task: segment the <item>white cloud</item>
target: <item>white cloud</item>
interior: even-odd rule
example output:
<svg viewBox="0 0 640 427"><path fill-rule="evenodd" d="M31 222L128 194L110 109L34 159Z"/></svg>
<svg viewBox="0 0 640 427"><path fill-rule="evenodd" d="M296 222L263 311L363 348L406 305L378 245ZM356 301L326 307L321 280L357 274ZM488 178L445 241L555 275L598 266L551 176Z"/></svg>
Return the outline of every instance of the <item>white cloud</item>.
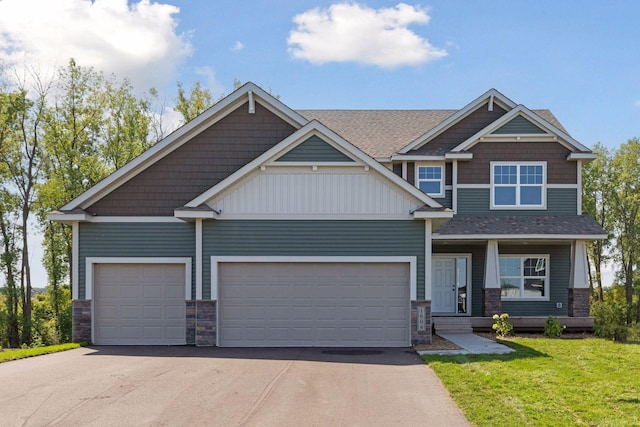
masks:
<svg viewBox="0 0 640 427"><path fill-rule="evenodd" d="M305 60L315 64L331 62L356 62L378 66L384 68L391 68L403 66L413 66L439 59L447 55L446 50L437 48L408 28L412 24L427 24L430 18L426 10L402 3L392 8L373 9L361 4L353 3L336 3L325 9L316 8L293 17L296 28L290 32L288 40L289 51L294 58Z"/></svg>
<svg viewBox="0 0 640 427"><path fill-rule="evenodd" d="M239 51L243 49L244 48L244 44L240 41L236 41L236 42L232 48L230 49L234 51Z"/></svg>
<svg viewBox="0 0 640 427"><path fill-rule="evenodd" d="M119 78L128 77L138 87L142 89L165 84L175 78L176 67L193 52L187 35L176 34L177 21L174 17L180 10L175 6L142 0L129 6L125 0L0 0L0 61L9 67L32 63L41 68L65 66L72 56L80 66L91 66L106 73L115 73Z"/></svg>
<svg viewBox="0 0 640 427"><path fill-rule="evenodd" d="M210 91L215 101L219 97L224 93L224 89L222 84L218 81L215 74L215 70L211 67L207 66L201 67L195 67L195 73L200 76L204 77L203 85Z"/></svg>
<svg viewBox="0 0 640 427"><path fill-rule="evenodd" d="M640 107L640 100L639 100L634 103L634 104L636 107Z"/></svg>

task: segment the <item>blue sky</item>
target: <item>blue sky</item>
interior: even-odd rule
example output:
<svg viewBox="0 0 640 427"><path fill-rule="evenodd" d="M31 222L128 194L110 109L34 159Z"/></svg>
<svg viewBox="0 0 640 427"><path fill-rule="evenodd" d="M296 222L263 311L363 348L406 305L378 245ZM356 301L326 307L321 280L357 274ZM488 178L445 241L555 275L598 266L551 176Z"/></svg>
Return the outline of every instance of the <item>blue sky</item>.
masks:
<svg viewBox="0 0 640 427"><path fill-rule="evenodd" d="M640 2L634 1L433 1L400 3L396 1L366 0L358 2L294 0L158 0L0 0L0 63L7 71L28 63L45 73L74 57L79 64L130 78L140 92L156 86L171 102L178 80L189 86L198 79L217 96L233 91L233 80L252 81L280 96L282 101L294 109L459 109L491 87L532 109L549 108L575 139L592 148L599 141L612 148L640 135ZM41 252L35 250L32 259L36 281L46 281L40 262ZM39 246L37 235L31 248Z"/></svg>
<svg viewBox="0 0 640 427"><path fill-rule="evenodd" d="M287 42L290 32L297 28L292 18L314 8L327 8L338 2L322 1L261 1L241 2L224 0L213 2L174 1L180 7L178 32L190 32L194 53L181 68L180 78L186 82L203 77L194 74L193 67L210 67L227 94L235 77L244 82L250 80L270 89L292 108L400 109L459 108L490 88L494 87L513 100L530 108L550 108L574 137L587 146L600 142L615 147L640 133L640 27L637 20L640 15L640 2L550 1L523 2L503 1L435 1L405 4L426 9L430 20L428 24L412 23L407 28L435 47L446 51L446 56L426 63L386 68L354 61L315 64L291 56ZM399 3L378 0L358 3L372 9L393 8ZM233 50L237 42L242 43L243 49Z"/></svg>

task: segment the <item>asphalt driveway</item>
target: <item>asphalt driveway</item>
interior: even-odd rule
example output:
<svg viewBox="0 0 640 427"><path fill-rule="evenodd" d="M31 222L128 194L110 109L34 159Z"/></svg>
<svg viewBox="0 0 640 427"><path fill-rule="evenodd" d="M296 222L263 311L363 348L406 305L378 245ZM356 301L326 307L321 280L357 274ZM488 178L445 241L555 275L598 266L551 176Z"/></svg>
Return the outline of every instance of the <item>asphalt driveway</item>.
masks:
<svg viewBox="0 0 640 427"><path fill-rule="evenodd" d="M456 426L469 425L436 376L415 354L407 349L246 349L178 347L109 347L97 346L0 364L0 425L118 425L301 426Z"/></svg>

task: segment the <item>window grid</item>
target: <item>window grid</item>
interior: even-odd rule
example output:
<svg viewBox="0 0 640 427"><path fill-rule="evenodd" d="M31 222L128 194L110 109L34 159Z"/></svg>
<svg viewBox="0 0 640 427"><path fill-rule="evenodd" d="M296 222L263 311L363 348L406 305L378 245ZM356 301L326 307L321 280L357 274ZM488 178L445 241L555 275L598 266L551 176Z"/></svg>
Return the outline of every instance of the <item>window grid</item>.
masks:
<svg viewBox="0 0 640 427"><path fill-rule="evenodd" d="M549 286L548 275L548 255L525 255L523 256L501 256L499 262L501 290L501 295L502 299L515 299L522 300L526 299L545 300L549 300L548 291Z"/></svg>
<svg viewBox="0 0 640 427"><path fill-rule="evenodd" d="M492 164L492 170L493 186L492 205L496 207L544 207L544 179L545 169L543 164Z"/></svg>
<svg viewBox="0 0 640 427"><path fill-rule="evenodd" d="M443 177L444 175L442 166L417 166L417 187L428 195L433 196L444 196L444 188Z"/></svg>

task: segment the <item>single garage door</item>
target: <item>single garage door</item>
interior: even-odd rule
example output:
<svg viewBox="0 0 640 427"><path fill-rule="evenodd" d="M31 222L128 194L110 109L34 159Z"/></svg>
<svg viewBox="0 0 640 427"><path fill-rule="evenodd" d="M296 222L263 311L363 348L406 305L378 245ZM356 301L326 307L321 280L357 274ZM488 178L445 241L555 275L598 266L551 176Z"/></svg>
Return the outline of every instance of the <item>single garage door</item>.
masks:
<svg viewBox="0 0 640 427"><path fill-rule="evenodd" d="M166 345L186 343L185 294L185 264L95 264L93 273L94 281L94 338L95 344L116 345Z"/></svg>
<svg viewBox="0 0 640 427"><path fill-rule="evenodd" d="M220 263L219 268L219 346L313 346L400 347L409 345L409 315L410 309L409 264L405 263Z"/></svg>

